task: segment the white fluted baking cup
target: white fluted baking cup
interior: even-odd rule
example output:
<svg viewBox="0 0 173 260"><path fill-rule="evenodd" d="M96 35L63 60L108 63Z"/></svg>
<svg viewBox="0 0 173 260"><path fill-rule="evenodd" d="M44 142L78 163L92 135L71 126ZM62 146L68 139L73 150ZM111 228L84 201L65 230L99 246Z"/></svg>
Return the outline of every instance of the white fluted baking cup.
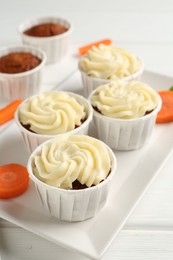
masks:
<svg viewBox="0 0 173 260"><path fill-rule="evenodd" d="M107 146L111 161L111 169L110 173L106 179L99 184L95 186L88 188L80 190L67 190L59 188L54 187L46 184L42 182L38 179L36 177L33 173L34 162L33 160L34 156L41 153L41 150L44 144L54 140L48 140L48 141L39 146L31 155L28 161L27 167L30 177L35 184L36 189L41 202L46 211L51 215L59 219L59 220L72 222L77 221L82 221L94 217L103 207L107 201L108 195L110 188L111 180L115 173L117 167L117 163L116 158L114 154L111 149Z"/></svg>
<svg viewBox="0 0 173 260"><path fill-rule="evenodd" d="M4 73L0 73L0 98L3 100L7 100L24 99L39 92L42 82L42 69L45 64L46 60L46 57L44 53L40 50L36 48L29 46L24 45L26 46L20 45L22 46L12 46L0 48L0 56L3 56L13 52L28 52L36 56L40 59L41 59L41 63L36 67L28 71L19 73L12 74Z"/></svg>
<svg viewBox="0 0 173 260"><path fill-rule="evenodd" d="M22 40L23 43L26 44L39 47L41 49L46 53L47 59L47 64L51 64L59 62L66 56L69 50L71 42L71 36L73 29L72 23L64 19L57 17L39 17L41 18L31 19L26 21L19 25L18 30L21 36ZM30 28L36 25L43 24L45 23L57 23L61 25L66 27L68 30L65 32L61 34L53 36L47 37L39 37L31 36L24 34L25 31Z"/></svg>
<svg viewBox="0 0 173 260"><path fill-rule="evenodd" d="M20 122L19 117L19 113L20 109L23 104L23 102L20 105L17 110L15 114L15 121L17 124L22 135L23 140L27 150L29 154L38 146L49 139L51 139L58 135L65 135L63 134L70 135L78 134L80 135L84 134L84 135L88 133L90 123L93 117L93 110L88 100L81 96L70 92L65 92L76 99L80 104L84 105L87 116L86 120L78 127L71 131L65 133L54 135L47 135L34 133L24 128ZM27 98L24 102L25 102L28 100Z"/></svg>
<svg viewBox="0 0 173 260"><path fill-rule="evenodd" d="M95 129L97 133L98 138L104 142L114 150L121 150L125 151L138 149L144 146L144 144L148 142L150 138L154 128L157 114L161 108L162 101L159 95L157 93L159 102L156 108L150 113L142 117L133 119L123 119L113 118L105 116L98 112L94 109L93 117ZM94 90L90 96L94 93Z"/></svg>
<svg viewBox="0 0 173 260"><path fill-rule="evenodd" d="M91 92L95 90L98 86L105 84L110 83L110 81L116 81L116 79L111 80L98 78L96 78L86 75L88 74L84 72L79 69L81 74L81 76L83 87L84 96L87 97L89 96ZM144 69L144 66L142 62L141 63L141 67L139 71L127 77L122 78L122 80L127 81L136 80L140 80L142 74ZM117 80L119 80L118 78Z"/></svg>

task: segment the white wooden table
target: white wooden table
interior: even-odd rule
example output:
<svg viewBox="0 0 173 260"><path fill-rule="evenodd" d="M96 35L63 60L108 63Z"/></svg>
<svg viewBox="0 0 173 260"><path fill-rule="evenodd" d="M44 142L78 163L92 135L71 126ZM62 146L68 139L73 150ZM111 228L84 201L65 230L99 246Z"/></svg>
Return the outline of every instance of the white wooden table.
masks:
<svg viewBox="0 0 173 260"><path fill-rule="evenodd" d="M20 39L16 31L17 25L24 20L28 18L44 15L55 15L66 17L73 22L75 29L73 35L73 43L86 43L108 37L114 40L117 44L130 50L139 56L144 61L146 69L173 76L173 2L169 0L150 1L128 0L109 0L105 1L89 0L86 2L78 0L67 1L69 0L51 0L44 2L40 0L35 1L9 0L4 1L0 0L0 46L10 44L19 43ZM102 259L108 260L112 259L135 260L168 260L173 260L173 187L173 154L169 159L157 178L136 208L117 238L112 244ZM31 260L51 260L60 259L65 260L70 259L81 260L86 258L72 253L33 234L6 221L0 220L0 254L2 260L22 260L26 259ZM67 71L59 76L52 84L56 84L66 78L71 71L69 66L67 66Z"/></svg>

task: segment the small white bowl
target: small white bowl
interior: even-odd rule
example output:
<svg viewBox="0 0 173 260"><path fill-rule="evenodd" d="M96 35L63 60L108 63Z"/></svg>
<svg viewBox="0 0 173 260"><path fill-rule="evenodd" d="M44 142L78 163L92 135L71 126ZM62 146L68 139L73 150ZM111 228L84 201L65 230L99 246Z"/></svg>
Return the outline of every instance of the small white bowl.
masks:
<svg viewBox="0 0 173 260"><path fill-rule="evenodd" d="M20 122L19 117L19 113L20 109L24 102L26 102L28 99L21 103L17 110L15 114L15 121L17 124L22 135L24 143L26 146L27 150L29 153L29 154L38 146L42 143L46 141L55 137L55 136L64 135L64 134L69 135L79 134L79 135L88 133L89 126L91 121L92 121L93 115L93 110L88 100L81 96L70 92L65 92L67 93L71 96L75 98L78 102L85 106L85 110L87 114L87 117L85 121L78 127L71 131L69 131L65 133L54 135L47 135L34 133L28 130L24 127L22 125Z"/></svg>
<svg viewBox="0 0 173 260"><path fill-rule="evenodd" d="M30 46L22 45L20 46L14 46L4 47L0 48L0 57L8 54L14 52L28 52L36 56L41 59L41 63L39 65L32 69L28 71L19 73L12 74L4 73L0 73L0 98L2 98L2 100L7 100L24 99L39 92L42 82L42 69L46 62L46 57L44 53L40 50Z"/></svg>
<svg viewBox="0 0 173 260"><path fill-rule="evenodd" d="M86 73L79 69L80 70L84 93L83 93L85 97L88 97L92 91L94 91L98 86L109 83L109 82L118 80L120 79L114 79L110 80L108 79L104 79L88 76L87 73ZM144 69L144 65L141 61L141 66L140 70L133 74L127 77L122 78L122 80L126 81L139 80L140 80L142 74Z"/></svg>
<svg viewBox="0 0 173 260"><path fill-rule="evenodd" d="M107 178L99 184L95 186L89 188L77 190L67 190L55 187L49 185L44 183L38 179L36 177L33 172L33 168L34 164L33 160L34 156L41 153L41 150L44 145L50 142L53 142L53 140L48 140L48 141L39 146L31 155L28 161L27 167L30 177L34 183L39 197L42 204L45 209L50 215L55 217L59 219L59 220L71 222L78 221L82 221L93 217L102 209L105 204L107 200L110 188L111 182L116 170L117 166L117 161L115 156L111 149L106 145L110 156L111 162L111 171Z"/></svg>
<svg viewBox="0 0 173 260"><path fill-rule="evenodd" d="M159 101L157 107L150 113L142 117L133 119L121 119L105 116L93 109L93 117L95 129L97 133L98 138L104 142L114 150L120 150L124 151L135 150L140 148L144 146L149 140L153 131L155 124L157 114L161 108L162 101L158 94L158 99ZM93 93L96 91L96 90L90 94L89 101Z"/></svg>
<svg viewBox="0 0 173 260"><path fill-rule="evenodd" d="M64 19L57 17L39 17L41 18L31 19L26 21L19 25L18 30L21 36L23 43L26 44L36 46L43 50L46 54L47 58L47 64L51 64L59 62L66 56L69 50L71 41L71 36L73 29L73 28L72 24L68 21ZM39 37L31 36L24 34L25 31L30 28L36 25L42 24L44 23L57 23L61 25L66 27L68 30L65 32L61 34L53 36L47 37Z"/></svg>

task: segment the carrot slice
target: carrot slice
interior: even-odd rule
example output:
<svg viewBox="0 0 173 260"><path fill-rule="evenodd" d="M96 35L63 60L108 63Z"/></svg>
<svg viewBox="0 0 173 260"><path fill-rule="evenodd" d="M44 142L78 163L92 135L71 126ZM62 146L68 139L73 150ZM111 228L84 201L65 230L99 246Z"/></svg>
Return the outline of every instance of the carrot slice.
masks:
<svg viewBox="0 0 173 260"><path fill-rule="evenodd" d="M163 90L158 92L162 100L162 105L161 109L157 115L156 123L167 123L173 121L173 91L165 90L165 91Z"/></svg>
<svg viewBox="0 0 173 260"><path fill-rule="evenodd" d="M88 44L79 48L79 51L80 55L83 55L87 53L91 48L91 47L95 46L97 47L101 44L110 45L112 44L112 40L108 39L104 39L102 40Z"/></svg>
<svg viewBox="0 0 173 260"><path fill-rule="evenodd" d="M0 124L2 124L13 118L14 118L14 114L17 108L20 104L23 101L21 100L16 100L12 102L5 107L1 109L0 110Z"/></svg>
<svg viewBox="0 0 173 260"><path fill-rule="evenodd" d="M27 171L26 167L23 166L18 164L7 164L9 165L4 165L0 166L0 198L3 199L12 198L17 196L21 194L26 191L27 188L29 183L29 175Z"/></svg>

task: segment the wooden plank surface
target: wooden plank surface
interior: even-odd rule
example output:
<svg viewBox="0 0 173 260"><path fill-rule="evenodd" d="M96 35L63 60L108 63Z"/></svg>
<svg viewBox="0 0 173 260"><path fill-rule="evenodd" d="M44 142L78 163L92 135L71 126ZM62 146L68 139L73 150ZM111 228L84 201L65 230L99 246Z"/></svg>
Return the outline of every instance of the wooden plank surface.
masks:
<svg viewBox="0 0 173 260"><path fill-rule="evenodd" d="M131 260L168 260L173 259L173 231L165 231L161 232L155 231L147 231L127 230L125 231L121 231L117 239L113 243L109 249L103 257L102 260L122 260L126 259ZM72 253L37 236L25 230L17 228L1 228L0 238L2 242L1 243L1 254L2 260L34 260L38 259L47 260L54 260L58 259L65 260L87 260L85 257Z"/></svg>

